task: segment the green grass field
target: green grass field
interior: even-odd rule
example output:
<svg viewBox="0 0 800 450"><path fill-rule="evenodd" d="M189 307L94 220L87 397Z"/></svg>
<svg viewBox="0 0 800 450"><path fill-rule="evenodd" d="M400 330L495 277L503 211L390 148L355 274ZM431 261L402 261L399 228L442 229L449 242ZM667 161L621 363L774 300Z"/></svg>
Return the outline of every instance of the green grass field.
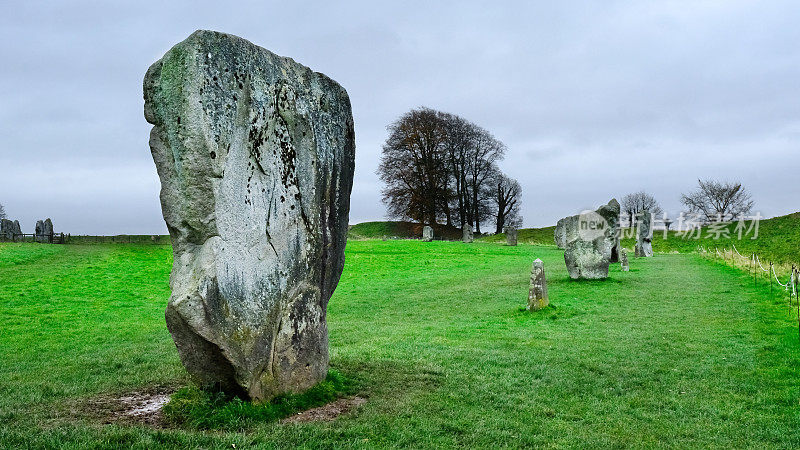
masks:
<svg viewBox="0 0 800 450"><path fill-rule="evenodd" d="M190 384L164 323L163 313L169 293L170 246L148 244L70 245L0 244L0 448L201 447L205 448L384 447L518 447L800 447L800 346L797 323L781 293L770 295L767 285L755 286L746 273L688 254L659 254L655 258L631 260L631 272L624 273L614 264L608 281L580 282L568 280L561 251L552 246L508 246L484 243L397 241L350 241L344 273L328 308L332 369L351 379L367 402L355 412L331 422L297 424L263 423L241 432L154 429L144 425L106 425L95 416L92 399L151 389L176 389ZM536 313L524 312L531 261L538 256L545 261L552 307Z"/></svg>

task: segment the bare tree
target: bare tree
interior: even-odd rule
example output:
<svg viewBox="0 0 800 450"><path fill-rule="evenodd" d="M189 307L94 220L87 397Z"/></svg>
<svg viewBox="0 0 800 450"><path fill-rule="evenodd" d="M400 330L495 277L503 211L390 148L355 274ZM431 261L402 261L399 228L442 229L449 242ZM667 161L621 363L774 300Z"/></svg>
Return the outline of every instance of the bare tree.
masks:
<svg viewBox="0 0 800 450"><path fill-rule="evenodd" d="M455 196L452 201L458 214L458 224L462 226L467 223L472 224L471 216L467 212L471 203L468 193L467 176L469 158L475 139L475 126L457 115L446 113L441 113L441 117L444 122L447 136L446 145L447 157L451 175L452 190Z"/></svg>
<svg viewBox="0 0 800 450"><path fill-rule="evenodd" d="M698 180L698 190L681 196L681 201L688 209L689 213L702 215L706 222L735 220L751 212L754 204L749 194L740 182L723 182L710 180Z"/></svg>
<svg viewBox="0 0 800 450"><path fill-rule="evenodd" d="M484 129L456 115L420 107L405 114L388 126L389 136L383 146L381 160L377 173L385 184L382 194L390 217L404 218L432 224L443 218L448 225L474 224L476 232L480 233L480 222L495 216L492 201L494 190L491 180L496 170L496 162L504 157L505 145Z"/></svg>
<svg viewBox="0 0 800 450"><path fill-rule="evenodd" d="M467 183L470 190L472 215L476 233L481 234L480 223L490 212L488 205L489 198L481 195L487 182L492 176L496 169L496 162L504 158L506 146L483 128L475 126L475 143L469 156L468 167L468 178Z"/></svg>
<svg viewBox="0 0 800 450"><path fill-rule="evenodd" d="M639 192L631 193L624 196L621 203L621 210L629 216L629 226L633 227L634 221L634 217L639 213L643 211L648 211L657 216L663 215L663 211L656 199L650 194L640 190Z"/></svg>
<svg viewBox="0 0 800 450"><path fill-rule="evenodd" d="M387 206L389 215L398 218L406 218L433 225L443 210L442 205L447 203L448 195L449 172L446 164L444 143L446 136L442 122L437 112L428 108L420 108L407 113L388 126L389 136L383 147L377 175L387 184L382 192L384 202Z"/></svg>
<svg viewBox="0 0 800 450"><path fill-rule="evenodd" d="M502 233L506 225L519 226L521 221L519 215L519 208L522 190L520 184L515 180L502 173L498 170L493 178L492 183L493 191L492 202L495 208L495 213L496 233Z"/></svg>
<svg viewBox="0 0 800 450"><path fill-rule="evenodd" d="M1 203L0 205L0 219L6 219L7 217L4 207Z"/></svg>

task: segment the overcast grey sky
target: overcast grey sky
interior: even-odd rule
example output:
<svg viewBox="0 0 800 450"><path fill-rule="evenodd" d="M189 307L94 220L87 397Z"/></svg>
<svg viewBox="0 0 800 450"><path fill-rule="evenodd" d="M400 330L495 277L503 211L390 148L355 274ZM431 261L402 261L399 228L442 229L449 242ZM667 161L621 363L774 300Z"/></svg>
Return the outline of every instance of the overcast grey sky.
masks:
<svg viewBox="0 0 800 450"><path fill-rule="evenodd" d="M353 106L357 144L357 166L351 204L351 223L384 218L376 170L387 124L408 109L423 105L461 115L493 132L509 149L501 168L522 183L525 226L551 226L560 217L604 203L611 197L642 189L652 192L668 212L679 212L679 194L692 188L699 176L741 180L752 192L757 208L768 217L800 210L797 188L800 150L800 1L605 1L590 2L392 2L244 2L233 6L223 2L133 2L115 6L110 2L2 2L0 16L0 204L31 233L35 220L51 216L57 230L76 234L165 233L158 197L159 184L148 146L149 125L143 120L142 79L149 65L196 29L211 29L235 34L332 77L348 90Z"/></svg>

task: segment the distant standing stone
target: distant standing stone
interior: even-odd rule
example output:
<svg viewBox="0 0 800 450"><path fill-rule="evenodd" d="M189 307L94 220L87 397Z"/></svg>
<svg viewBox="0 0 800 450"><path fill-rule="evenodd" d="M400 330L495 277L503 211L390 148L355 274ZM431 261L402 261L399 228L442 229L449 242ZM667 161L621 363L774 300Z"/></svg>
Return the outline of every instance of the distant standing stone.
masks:
<svg viewBox="0 0 800 450"><path fill-rule="evenodd" d="M564 239L566 243L564 255L566 267L571 278L576 279L602 279L608 277L608 271L613 249L617 245L618 236L614 218L619 216L619 204L613 198L607 205L603 205L595 211L585 211L580 214L562 219Z"/></svg>
<svg viewBox="0 0 800 450"><path fill-rule="evenodd" d="M505 230L507 245L512 246L517 246L518 240L518 229L515 227L507 227Z"/></svg>
<svg viewBox="0 0 800 450"><path fill-rule="evenodd" d="M22 236L22 232L20 224L18 220L14 220L13 225L13 231L14 237L15 239L20 238L21 240Z"/></svg>
<svg viewBox="0 0 800 450"><path fill-rule="evenodd" d="M653 235L652 222L652 214L646 210L637 215L637 240L635 250L635 255L638 257L653 257L652 240Z"/></svg>
<svg viewBox="0 0 800 450"><path fill-rule="evenodd" d="M619 262L620 258L619 254L621 249L620 238L620 222L619 217L621 208L620 205L616 199L612 199L608 204L600 208L598 211L606 220L613 233L613 244L611 249L611 253L609 261L613 263Z"/></svg>
<svg viewBox="0 0 800 450"><path fill-rule="evenodd" d="M8 219L0 219L0 236L5 240L13 240L14 236L14 222Z"/></svg>
<svg viewBox="0 0 800 450"><path fill-rule="evenodd" d="M35 242L51 242L54 233L53 229L53 225L52 220L48 218L43 221L41 220L37 221L35 227Z"/></svg>
<svg viewBox="0 0 800 450"><path fill-rule="evenodd" d="M422 240L425 242L430 242L432 241L434 237L433 228L430 226L426 225L423 229L423 235Z"/></svg>
<svg viewBox="0 0 800 450"><path fill-rule="evenodd" d="M462 241L465 243L472 243L473 241L473 232L472 227L468 224L464 224L462 228L463 233L462 234Z"/></svg>
<svg viewBox="0 0 800 450"><path fill-rule="evenodd" d="M529 294L527 310L536 311L548 306L549 302L544 268L541 260L537 258L533 263L531 271Z"/></svg>
<svg viewBox="0 0 800 450"><path fill-rule="evenodd" d="M212 31L197 31L175 46L149 68L144 80L145 118L152 125L150 148L161 183L160 201L173 246L172 293L166 311L166 322L184 366L199 384L263 402L283 393L301 392L326 379L329 359L326 309L343 270L355 154L354 126L348 92L333 80L286 57L280 57L239 37Z"/></svg>
<svg viewBox="0 0 800 450"><path fill-rule="evenodd" d="M625 272L629 271L629 266L627 254L627 250L621 247L620 252L620 262L622 271L626 271Z"/></svg>
<svg viewBox="0 0 800 450"><path fill-rule="evenodd" d="M576 216L571 216L569 217L560 219L557 223L555 230L555 242L558 248L562 249L566 249L566 224L571 218Z"/></svg>

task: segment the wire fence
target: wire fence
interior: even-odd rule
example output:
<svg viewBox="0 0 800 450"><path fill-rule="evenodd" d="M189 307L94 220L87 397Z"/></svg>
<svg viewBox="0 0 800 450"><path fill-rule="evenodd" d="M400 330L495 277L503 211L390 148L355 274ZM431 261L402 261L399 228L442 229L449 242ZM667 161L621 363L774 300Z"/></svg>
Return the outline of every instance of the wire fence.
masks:
<svg viewBox="0 0 800 450"><path fill-rule="evenodd" d="M748 255L741 254L733 243L730 249L724 248L720 249L715 247L712 253L710 249L703 247L697 248L702 256L712 258L717 261L742 269L747 268L748 274L752 277L754 285L758 287L759 283L768 284L771 296L779 292L786 297L790 315L796 310L796 315L798 327L798 339L800 340L800 268L795 264L776 264L771 261L763 261L762 257L755 253ZM785 282L781 282L781 278L785 278Z"/></svg>

